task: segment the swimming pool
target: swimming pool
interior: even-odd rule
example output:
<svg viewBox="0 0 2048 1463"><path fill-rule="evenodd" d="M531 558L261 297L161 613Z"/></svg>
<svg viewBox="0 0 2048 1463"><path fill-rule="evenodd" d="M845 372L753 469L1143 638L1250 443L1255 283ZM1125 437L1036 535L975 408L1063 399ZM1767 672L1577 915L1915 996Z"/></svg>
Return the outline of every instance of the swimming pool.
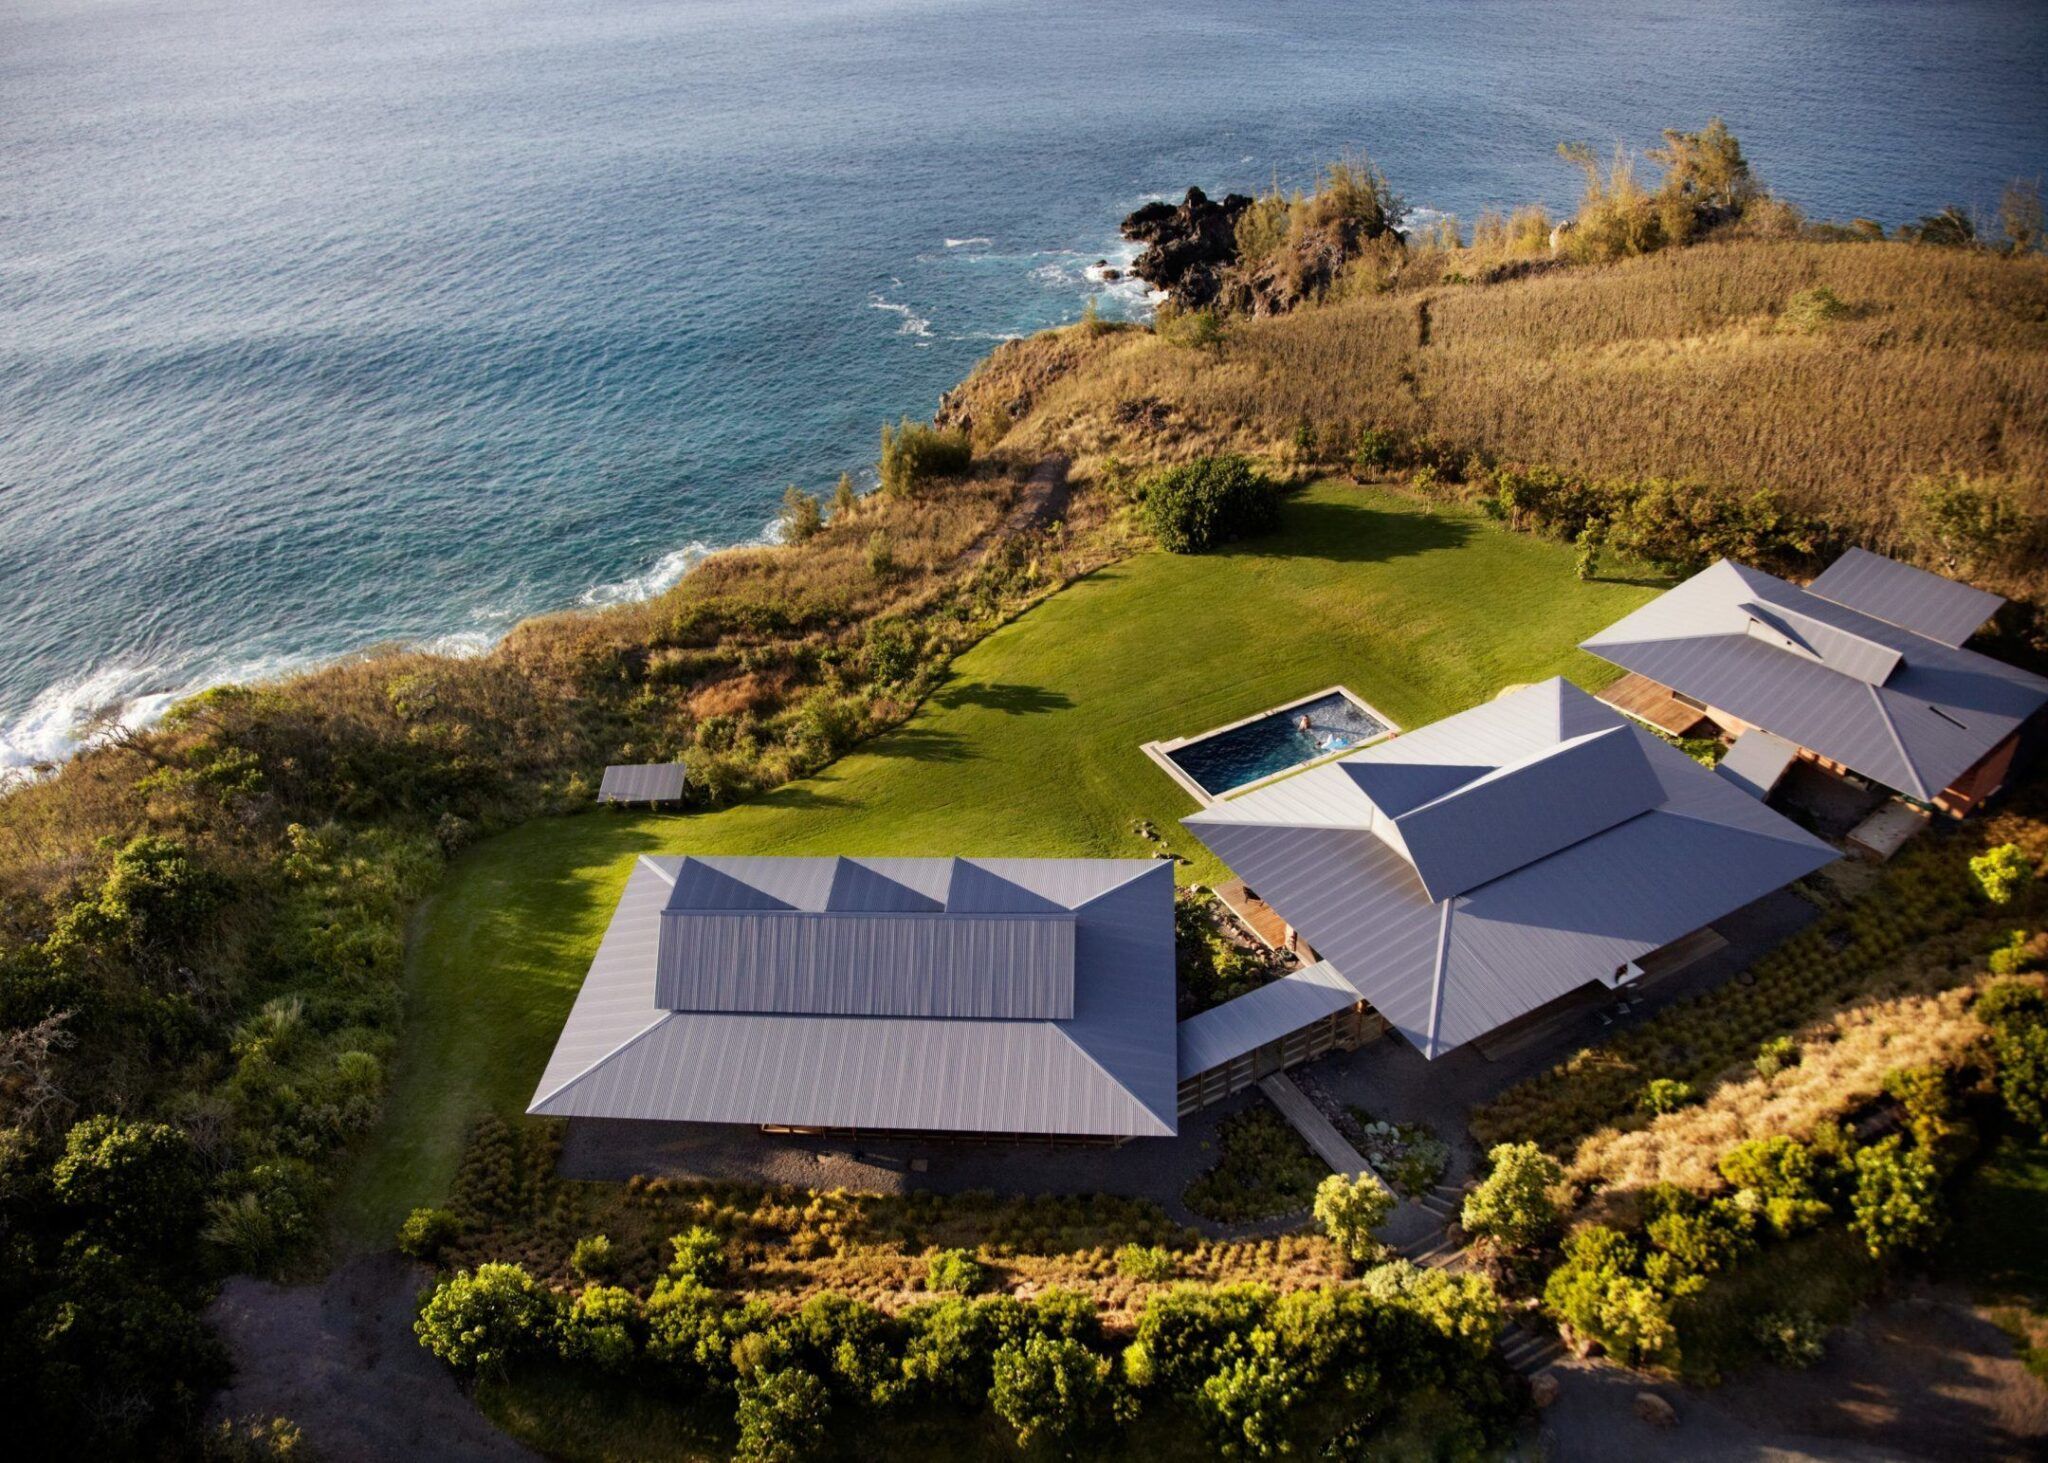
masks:
<svg viewBox="0 0 2048 1463"><path fill-rule="evenodd" d="M1156 753L1211 799L1326 756L1357 747L1391 730L1389 723L1344 689L1338 688L1179 743L1156 744Z"/></svg>

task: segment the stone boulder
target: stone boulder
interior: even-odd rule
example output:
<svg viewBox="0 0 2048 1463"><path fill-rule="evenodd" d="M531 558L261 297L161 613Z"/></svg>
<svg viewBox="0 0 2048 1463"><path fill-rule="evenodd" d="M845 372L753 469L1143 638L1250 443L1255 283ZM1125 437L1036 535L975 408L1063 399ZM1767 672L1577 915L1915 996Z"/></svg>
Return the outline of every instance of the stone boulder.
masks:
<svg viewBox="0 0 2048 1463"><path fill-rule="evenodd" d="M1216 302L1223 273L1236 259L1236 220L1253 201L1243 194L1229 194L1220 203L1212 201L1199 187L1191 187L1179 206L1162 201L1146 205L1122 220L1121 233L1127 240L1148 245L1133 263L1131 273L1162 291L1181 309L1203 309Z"/></svg>
<svg viewBox="0 0 2048 1463"><path fill-rule="evenodd" d="M1668 1429L1676 1426L1678 1419L1675 1409L1669 1401L1659 1394L1651 1391L1640 1391L1633 1398L1633 1410L1638 1418L1649 1425L1662 1429Z"/></svg>

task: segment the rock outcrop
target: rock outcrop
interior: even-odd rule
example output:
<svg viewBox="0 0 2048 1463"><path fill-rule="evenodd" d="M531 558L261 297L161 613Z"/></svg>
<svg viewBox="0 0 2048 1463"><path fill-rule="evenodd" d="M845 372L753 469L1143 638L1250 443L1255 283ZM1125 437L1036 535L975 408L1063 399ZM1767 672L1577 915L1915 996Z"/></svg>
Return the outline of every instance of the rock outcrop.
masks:
<svg viewBox="0 0 2048 1463"><path fill-rule="evenodd" d="M1149 246L1134 261L1131 273L1166 293L1175 304L1186 309L1204 309L1216 302L1224 273L1238 259L1235 232L1237 218L1253 201L1241 193L1228 195L1220 203L1211 201L1199 187L1191 187L1179 206L1160 201L1146 205L1123 220L1120 230L1126 239Z"/></svg>

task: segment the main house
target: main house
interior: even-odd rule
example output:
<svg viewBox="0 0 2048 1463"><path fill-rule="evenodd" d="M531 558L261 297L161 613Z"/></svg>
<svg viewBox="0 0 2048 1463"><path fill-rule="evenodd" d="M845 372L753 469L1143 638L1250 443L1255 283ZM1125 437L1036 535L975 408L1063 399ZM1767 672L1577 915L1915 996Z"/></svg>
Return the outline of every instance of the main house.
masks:
<svg viewBox="0 0 2048 1463"><path fill-rule="evenodd" d="M1629 671L1688 721L1702 716L1736 738L1739 753L1752 729L1831 770L1851 772L1921 802L1960 816L1998 790L2035 749L2043 734L2048 681L1962 646L2003 602L2000 597L1861 550L1851 550L1805 588L1731 561L1719 561L1583 643L1583 648Z"/></svg>
<svg viewBox="0 0 2048 1463"><path fill-rule="evenodd" d="M1159 860L644 856L637 861L528 1111L539 1115L826 1129L1107 1139L1173 1135L1177 1128L1173 865Z"/></svg>
<svg viewBox="0 0 2048 1463"><path fill-rule="evenodd" d="M1183 822L1283 918L1314 956L1425 1056L1434 1059L1591 984L1625 985L1648 955L1833 860L1833 849L1663 741L1562 680L1553 679L1204 809Z"/></svg>

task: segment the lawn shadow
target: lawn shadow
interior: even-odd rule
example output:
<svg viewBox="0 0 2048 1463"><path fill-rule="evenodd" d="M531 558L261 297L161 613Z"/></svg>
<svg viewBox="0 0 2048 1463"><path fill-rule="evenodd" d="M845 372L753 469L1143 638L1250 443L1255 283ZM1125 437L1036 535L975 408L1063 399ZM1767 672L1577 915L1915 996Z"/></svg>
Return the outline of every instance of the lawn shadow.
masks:
<svg viewBox="0 0 2048 1463"><path fill-rule="evenodd" d="M965 739L956 733L913 725L908 725L878 737L860 747L859 751L882 757L905 757L920 761L953 762L967 760L972 754Z"/></svg>
<svg viewBox="0 0 2048 1463"><path fill-rule="evenodd" d="M1475 537L1477 526L1467 519L1422 513L1391 512L1360 502L1337 502L1293 499L1283 504L1278 532L1232 545L1223 555L1244 557L1313 558L1345 563L1377 562L1460 547Z"/></svg>
<svg viewBox="0 0 2048 1463"><path fill-rule="evenodd" d="M971 705L1013 714L1035 714L1071 708L1074 703L1066 693L1043 687L1011 683L968 682L946 686L931 698L939 706L950 709Z"/></svg>

